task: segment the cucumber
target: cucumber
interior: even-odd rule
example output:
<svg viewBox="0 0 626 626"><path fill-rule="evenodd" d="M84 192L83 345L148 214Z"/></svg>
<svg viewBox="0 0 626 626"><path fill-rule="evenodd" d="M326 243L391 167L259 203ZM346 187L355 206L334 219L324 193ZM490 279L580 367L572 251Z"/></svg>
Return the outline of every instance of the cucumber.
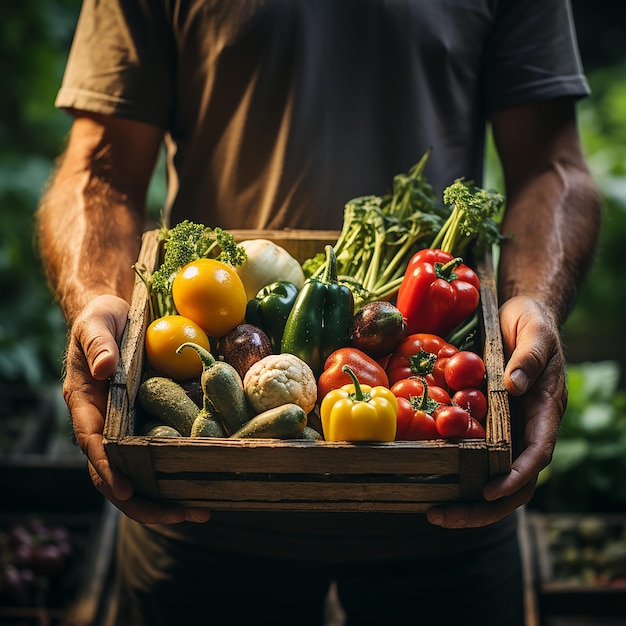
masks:
<svg viewBox="0 0 626 626"><path fill-rule="evenodd" d="M241 426L249 420L252 414L245 395L242 379L234 368L226 362L216 361L211 367L203 372L202 379L204 392L208 400L220 419L226 433L231 434L238 430Z"/></svg>
<svg viewBox="0 0 626 626"><path fill-rule="evenodd" d="M191 342L186 342L179 347L177 351L179 352L186 348L196 349L203 363L203 369L201 381L205 399L210 404L212 411L220 421L227 435L231 435L250 419L253 413L247 401L241 377L234 367L223 361L216 360L211 353L201 346Z"/></svg>
<svg viewBox="0 0 626 626"><path fill-rule="evenodd" d="M152 377L147 379L140 385L137 396L137 402L150 414L175 429L183 436L189 436L194 421L201 409L191 400L182 387L170 378L162 377Z"/></svg>
<svg viewBox="0 0 626 626"><path fill-rule="evenodd" d="M323 437L318 431L313 428L309 426L305 426L301 434L298 438L303 440L318 441L322 441Z"/></svg>
<svg viewBox="0 0 626 626"><path fill-rule="evenodd" d="M172 437L179 438L183 436L175 429L167 424L152 423L148 425L142 430L140 434L144 436L155 437Z"/></svg>
<svg viewBox="0 0 626 626"><path fill-rule="evenodd" d="M191 429L190 437L218 437L223 438L227 436L222 426L215 417L202 411L195 419Z"/></svg>
<svg viewBox="0 0 626 626"><path fill-rule="evenodd" d="M295 439L300 437L307 423L307 414L299 405L288 403L265 411L253 417L238 430L229 437L232 438L264 438Z"/></svg>

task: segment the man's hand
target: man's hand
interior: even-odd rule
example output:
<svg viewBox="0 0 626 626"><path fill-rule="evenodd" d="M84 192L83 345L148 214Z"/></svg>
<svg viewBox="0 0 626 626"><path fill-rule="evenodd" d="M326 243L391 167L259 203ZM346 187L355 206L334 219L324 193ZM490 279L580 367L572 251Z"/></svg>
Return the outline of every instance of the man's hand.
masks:
<svg viewBox="0 0 626 626"><path fill-rule="evenodd" d="M87 457L92 480L99 491L125 514L137 521L148 524L161 523L177 523L185 521L206 522L210 513L203 509L186 509L176 506L162 505L133 495L133 488L128 479L109 464L103 444L104 417L106 413L109 379L115 372L119 359L119 345L127 317L129 306L125 300L114 296L103 295L93 299L77 317L71 329L66 358L63 394L70 411L77 442Z"/></svg>
<svg viewBox="0 0 626 626"><path fill-rule="evenodd" d="M433 507L426 514L431 523L450 528L481 526L493 523L505 517L530 500L533 495L538 475L551 461L560 422L567 404L567 392L565 384L565 361L561 346L559 330L551 312L530 298L519 296L507 300L500 309L500 319L506 360L505 385L511 396L519 396L519 411L512 414L513 443L520 448L509 474L492 480L483 488L485 501L474 504L456 504L443 507Z"/></svg>

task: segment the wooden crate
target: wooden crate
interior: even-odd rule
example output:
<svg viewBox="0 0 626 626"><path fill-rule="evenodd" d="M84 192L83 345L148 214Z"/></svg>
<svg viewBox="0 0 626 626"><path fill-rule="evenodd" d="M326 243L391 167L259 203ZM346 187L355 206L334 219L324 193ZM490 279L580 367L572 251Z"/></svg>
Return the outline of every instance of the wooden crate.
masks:
<svg viewBox="0 0 626 626"><path fill-rule="evenodd" d="M109 405L104 434L106 452L111 462L130 478L137 492L149 498L217 510L378 511L412 512L425 510L434 503L479 500L483 486L489 478L508 472L511 464L510 419L508 397L503 384L503 360L492 261L486 257L476 267L481 279L481 326L483 330L489 409L486 425L487 440L363 443L185 438L181 439L134 436L134 406L144 358L143 341L148 320L146 290L140 279L136 284L128 322L122 342L120 364L111 382ZM302 261L336 241L337 231L287 231L232 231L238 240L260 237L273 240ZM145 233L138 263L152 271L158 263L160 253L156 230Z"/></svg>

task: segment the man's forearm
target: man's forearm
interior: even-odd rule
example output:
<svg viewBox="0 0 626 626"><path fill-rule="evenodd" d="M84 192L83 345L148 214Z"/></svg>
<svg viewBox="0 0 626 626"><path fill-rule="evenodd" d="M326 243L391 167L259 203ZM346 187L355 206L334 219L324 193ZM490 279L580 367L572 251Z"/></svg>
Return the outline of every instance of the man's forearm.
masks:
<svg viewBox="0 0 626 626"><path fill-rule="evenodd" d="M146 190L153 172L161 143L162 131L155 127L137 122L82 113L77 113L66 150L42 200L37 214L39 242L43 261L47 274L69 324L93 297L104 294L114 295L129 300L134 282L133 264L137 259L144 222Z"/></svg>
<svg viewBox="0 0 626 626"><path fill-rule="evenodd" d="M587 167L576 128L573 103L564 101L542 103L504 112L495 117L494 132L502 161L506 185L507 207L502 226L503 234L508 238L502 243L499 270L499 295L502 302L515 295L527 295L545 304L553 313L557 324L562 324L571 310L579 288L593 260L600 225L601 205L600 195Z"/></svg>
<svg viewBox="0 0 626 626"><path fill-rule="evenodd" d="M71 324L76 315L93 297L107 293L129 300L134 280L132 265L137 258L142 228L142 212L130 206L127 198L113 188L106 178L97 171L98 165L90 169L84 168L64 158L43 197L38 212L38 229L41 254L47 274L67 321Z"/></svg>
<svg viewBox="0 0 626 626"><path fill-rule="evenodd" d="M499 270L500 282L500 297L502 301L516 295L529 295L547 304L554 313L556 322L561 325L571 311L576 299L578 290L592 263L599 229L600 201L596 188L587 170L573 163L555 163L553 168L542 173L509 200L509 206L503 225L503 233L509 238L502 244Z"/></svg>

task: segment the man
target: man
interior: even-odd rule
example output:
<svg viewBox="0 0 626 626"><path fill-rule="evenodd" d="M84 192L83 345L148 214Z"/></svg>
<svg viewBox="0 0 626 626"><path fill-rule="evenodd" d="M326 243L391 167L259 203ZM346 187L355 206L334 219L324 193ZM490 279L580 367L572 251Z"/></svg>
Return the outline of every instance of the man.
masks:
<svg viewBox="0 0 626 626"><path fill-rule="evenodd" d="M214 623L319 623L329 579L336 578L349 623L417 623L417 616L446 624L470 615L484 624L522 624L521 578L513 512L531 498L538 473L549 463L567 398L559 333L592 257L598 231L600 203L584 159L576 126L575 101L589 92L579 64L567 0L529 1L345 0L240 2L89 0L84 4L57 105L75 115L68 144L38 213L41 248L49 276L70 327L64 387L78 442L87 456L94 485L123 512L119 553L120 624L184 623L203 615ZM358 195L386 193L392 175L407 170L431 146L427 175L438 193L458 176L481 182L485 127L490 123L506 183L507 208L501 229L510 236L501 248L498 274L502 334L507 359L504 383L514 399L517 454L510 473L487 484L482 503L433 508L426 515L220 514L150 502L135 496L127 478L110 466L101 443L108 379L115 370L144 222L145 195L163 139L168 150L168 224L186 218L222 228L340 228L344 201Z"/></svg>

